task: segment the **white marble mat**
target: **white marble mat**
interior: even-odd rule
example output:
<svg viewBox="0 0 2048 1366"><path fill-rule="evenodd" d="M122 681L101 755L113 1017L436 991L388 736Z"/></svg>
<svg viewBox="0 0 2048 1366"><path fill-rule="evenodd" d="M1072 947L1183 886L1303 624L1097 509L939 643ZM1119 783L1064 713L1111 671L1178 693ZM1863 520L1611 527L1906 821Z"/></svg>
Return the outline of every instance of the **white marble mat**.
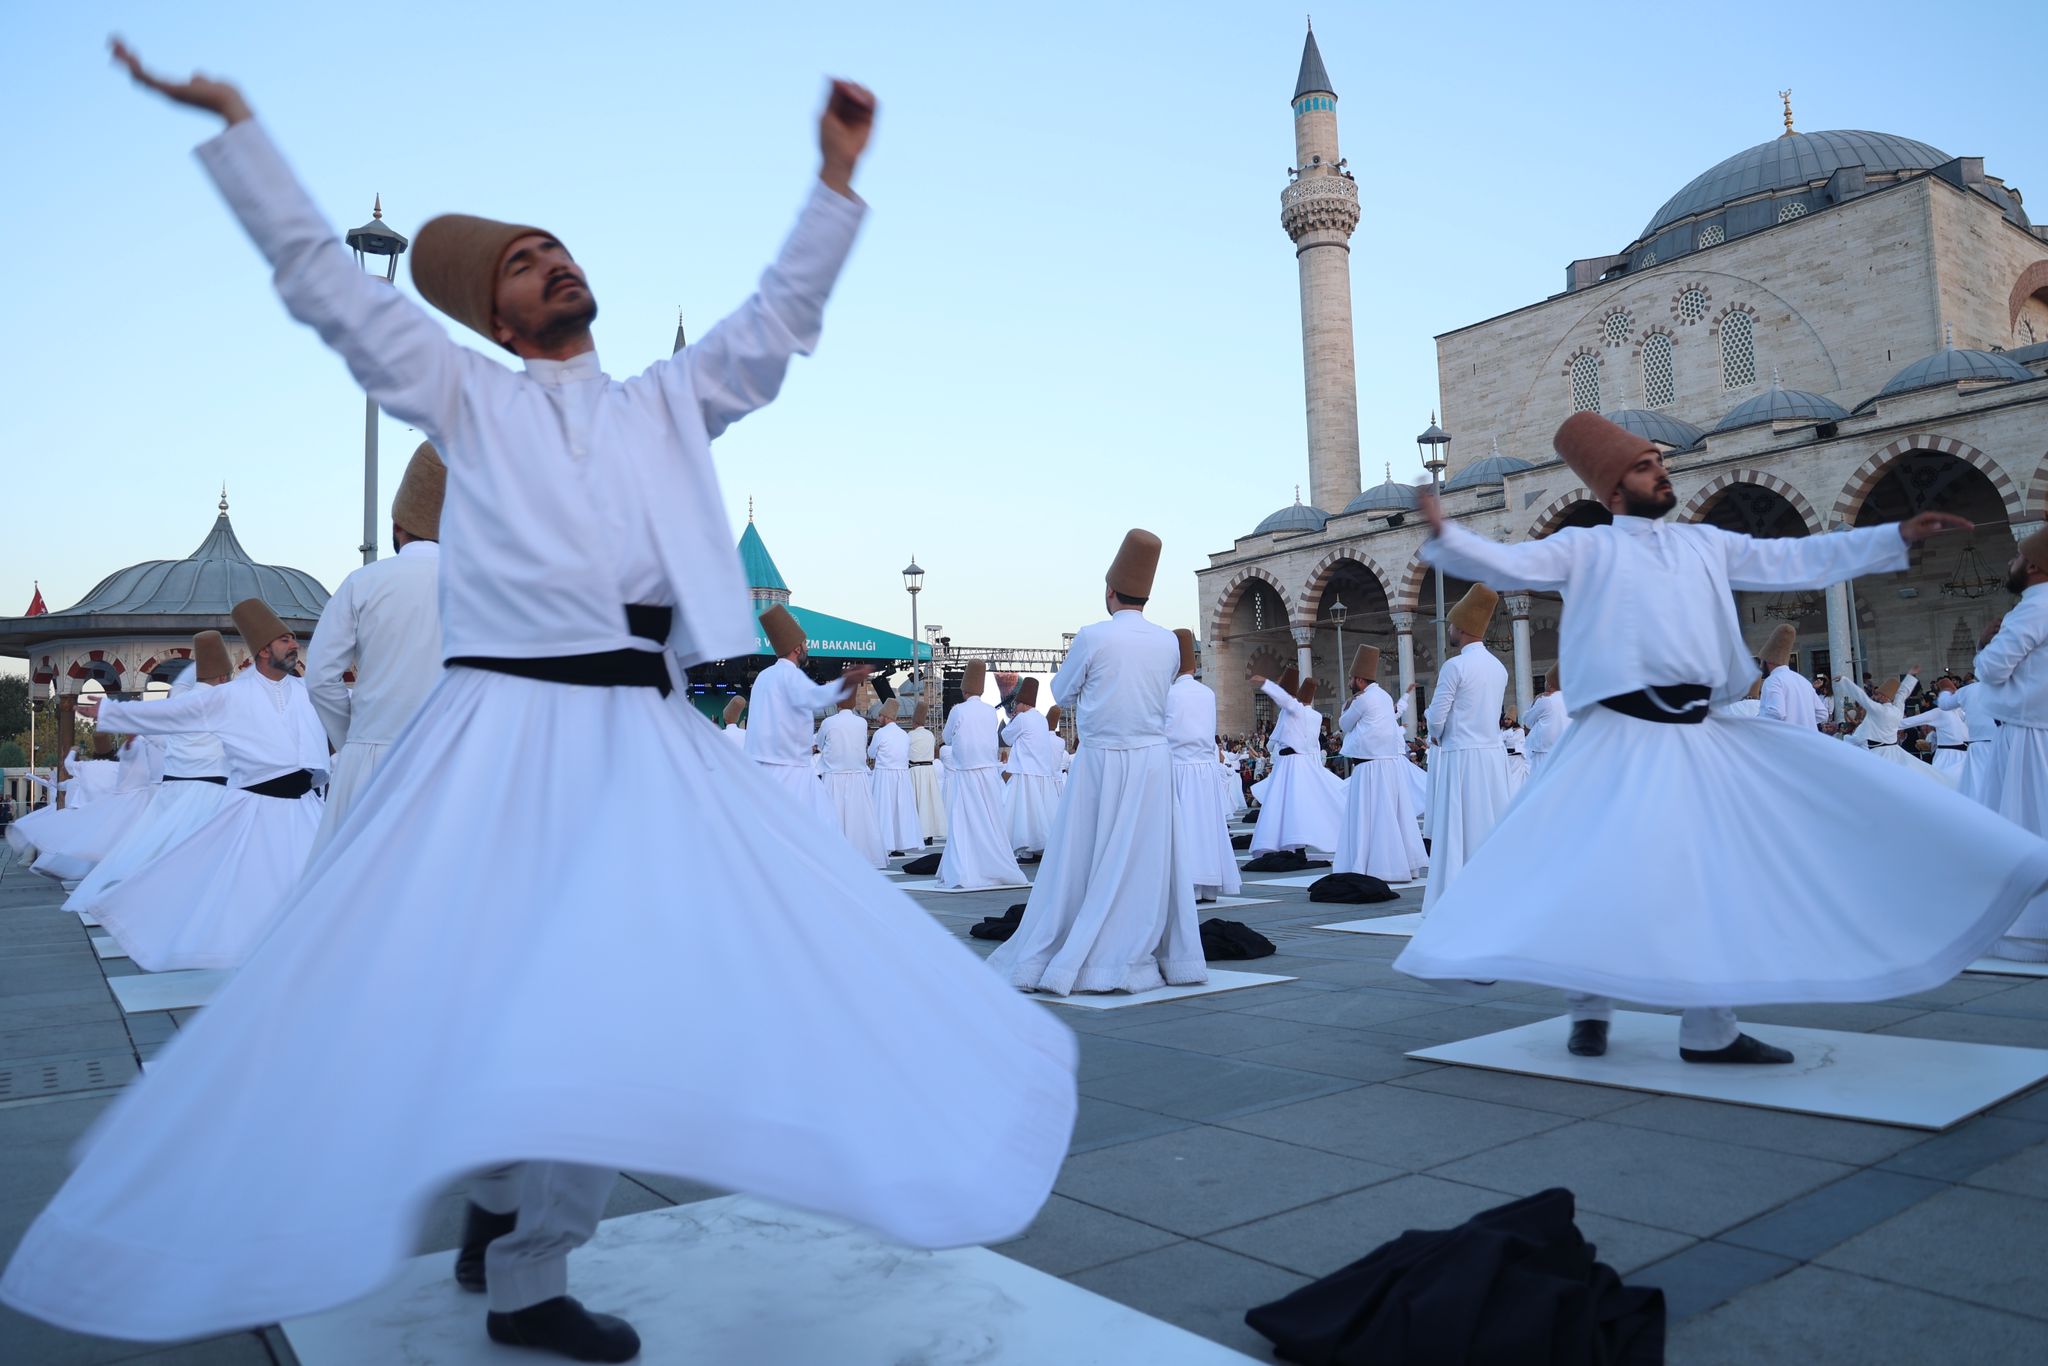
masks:
<svg viewBox="0 0 2048 1366"><path fill-rule="evenodd" d="M633 1323L643 1342L639 1361L655 1366L686 1363L744 1363L748 1366L1040 1366L1124 1366L1136 1362L1170 1362L1178 1366L1242 1366L1252 1359L981 1247L932 1253L906 1249L831 1221L737 1195L610 1220L570 1260L570 1292L596 1312L616 1312ZM537 1360L530 1351L495 1346L485 1338L483 1298L462 1293L452 1281L452 1252L414 1258L395 1281L365 1301L283 1325L301 1366L359 1366L366 1361L441 1366L512 1366Z"/></svg>
<svg viewBox="0 0 2048 1366"><path fill-rule="evenodd" d="M1199 915L1205 915L1212 911L1267 904L1277 904L1280 899L1271 897L1221 896L1211 902L1197 902L1196 910Z"/></svg>
<svg viewBox="0 0 2048 1366"><path fill-rule="evenodd" d="M127 958L128 954L110 934L96 934L89 937L99 959Z"/></svg>
<svg viewBox="0 0 2048 1366"><path fill-rule="evenodd" d="M1759 1039L1793 1051L1793 1064L1773 1066L1689 1064L1679 1058L1677 1017L1619 1010L1613 1018L1606 1057L1576 1058L1565 1049L1570 1020L1563 1016L1491 1034L1413 1051L1408 1056L1421 1060L1918 1129L1945 1130L2048 1077L2048 1050L1759 1024L1750 1029Z"/></svg>
<svg viewBox="0 0 2048 1366"><path fill-rule="evenodd" d="M97 927L101 924L95 917L88 913L81 912L77 914L82 925L89 927Z"/></svg>
<svg viewBox="0 0 2048 1366"><path fill-rule="evenodd" d="M1141 993L1079 993L1064 997L1046 993L1031 993L1033 999L1055 1004L1097 1010L1110 1010L1292 981L1297 980L1289 976L1258 974L1212 968L1204 985L1167 986Z"/></svg>
<svg viewBox="0 0 2048 1366"><path fill-rule="evenodd" d="M1973 974L2030 977L2048 977L2048 962L2029 962L1987 957L1978 959L1965 968L1964 972Z"/></svg>
<svg viewBox="0 0 2048 1366"><path fill-rule="evenodd" d="M931 894L950 895L1003 890L1028 890L1030 886L1029 882L978 888L940 888L936 879L924 879L916 881L897 883L899 887L907 890Z"/></svg>
<svg viewBox="0 0 2048 1366"><path fill-rule="evenodd" d="M107 978L108 982L125 1013L134 1014L192 1008L205 1005L232 974L228 971L203 969L140 974Z"/></svg>
<svg viewBox="0 0 2048 1366"><path fill-rule="evenodd" d="M1246 885L1281 887L1309 887L1322 878L1331 874L1332 869L1323 869L1301 874L1274 877L1262 875L1253 875L1242 879Z"/></svg>
<svg viewBox="0 0 2048 1366"><path fill-rule="evenodd" d="M1314 927L1324 930L1350 933L1405 937L1412 937L1421 924L1424 916L1418 912L1321 925Z"/></svg>

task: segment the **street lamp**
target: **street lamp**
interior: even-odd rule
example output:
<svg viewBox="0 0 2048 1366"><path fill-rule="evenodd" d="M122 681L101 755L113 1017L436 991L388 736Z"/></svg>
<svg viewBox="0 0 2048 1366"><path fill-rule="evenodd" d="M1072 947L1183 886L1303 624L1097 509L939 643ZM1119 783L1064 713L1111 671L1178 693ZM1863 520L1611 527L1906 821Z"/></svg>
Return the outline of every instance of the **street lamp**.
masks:
<svg viewBox="0 0 2048 1366"><path fill-rule="evenodd" d="M1329 610L1328 616L1337 629L1337 656L1340 673L1340 680L1347 676L1348 666L1343 644L1343 625L1348 615L1348 608L1338 599ZM1339 696L1344 694L1340 683Z"/></svg>
<svg viewBox="0 0 2048 1366"><path fill-rule="evenodd" d="M394 283L398 256L406 250L409 240L383 223L381 215L381 194L373 200L373 217L371 221L345 234L345 241L354 254L358 265L376 277L376 268L371 258L384 257L382 279L387 283ZM365 565L377 559L377 407L375 399L366 395L364 518L363 542L360 548Z"/></svg>
<svg viewBox="0 0 2048 1366"><path fill-rule="evenodd" d="M916 652L918 645L917 597L922 587L924 572L916 562L913 554L911 561L901 572L907 592L910 596L912 629L909 637L913 645L912 672L913 683L921 683L922 676L919 670Z"/></svg>
<svg viewBox="0 0 2048 1366"><path fill-rule="evenodd" d="M1440 500L1442 491L1442 474L1447 464L1443 450L1451 441L1451 436L1437 425L1437 415L1433 411L1429 427L1415 439L1424 468L1431 473L1433 496ZM1435 643L1437 668L1441 669L1446 661L1445 614L1443 572L1439 565L1435 570Z"/></svg>

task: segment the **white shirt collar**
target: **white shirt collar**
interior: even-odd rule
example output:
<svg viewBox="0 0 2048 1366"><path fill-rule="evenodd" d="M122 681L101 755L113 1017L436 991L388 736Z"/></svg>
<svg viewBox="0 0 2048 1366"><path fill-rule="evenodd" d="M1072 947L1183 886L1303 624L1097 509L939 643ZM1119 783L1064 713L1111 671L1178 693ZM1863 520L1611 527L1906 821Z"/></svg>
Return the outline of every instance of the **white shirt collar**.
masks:
<svg viewBox="0 0 2048 1366"><path fill-rule="evenodd" d="M599 377L603 374L597 353L594 349L563 361L554 361L541 358L527 358L524 363L527 374L541 383L556 386Z"/></svg>
<svg viewBox="0 0 2048 1366"><path fill-rule="evenodd" d="M1661 519L1656 519L1626 515L1615 515L1612 524L1616 530L1639 536L1654 534L1661 529L1662 524Z"/></svg>
<svg viewBox="0 0 2048 1366"><path fill-rule="evenodd" d="M402 556L409 555L431 557L438 557L439 547L437 542L424 540L414 540L399 548L398 554Z"/></svg>

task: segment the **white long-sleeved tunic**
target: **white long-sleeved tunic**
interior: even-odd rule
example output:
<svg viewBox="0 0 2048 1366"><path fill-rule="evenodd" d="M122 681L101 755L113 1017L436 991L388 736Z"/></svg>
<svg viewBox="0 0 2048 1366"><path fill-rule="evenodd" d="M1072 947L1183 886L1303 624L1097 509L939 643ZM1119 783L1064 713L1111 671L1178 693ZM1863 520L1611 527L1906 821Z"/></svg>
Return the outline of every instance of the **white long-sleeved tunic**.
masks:
<svg viewBox="0 0 2048 1366"><path fill-rule="evenodd" d="M1000 730L1001 743L1009 748L1008 771L1015 775L1033 777L1052 777L1052 772L1045 764L1045 751L1040 739L1048 729L1043 714L1035 709L1023 709Z"/></svg>
<svg viewBox="0 0 2048 1366"><path fill-rule="evenodd" d="M1530 755L1544 755L1555 747L1569 723L1569 717L1560 693L1545 693L1533 699L1523 718L1527 726L1525 748Z"/></svg>
<svg viewBox="0 0 2048 1366"><path fill-rule="evenodd" d="M210 731L187 731L166 737L163 771L166 778L226 777L226 761L219 737ZM177 699L195 690L223 686L219 684L203 684L198 680L196 668L188 668L182 672L171 688L170 699Z"/></svg>
<svg viewBox="0 0 2048 1366"><path fill-rule="evenodd" d="M1759 699L1759 717L1816 730L1827 721L1830 711L1810 682L1786 663L1773 668L1764 679Z"/></svg>
<svg viewBox="0 0 2048 1366"><path fill-rule="evenodd" d="M1957 749L1967 746L1970 740L1970 732L1964 711L1959 707L1942 707L1940 699L1950 694L1944 693L1937 697L1935 705L1925 712L1905 719L1901 724L1902 730L1924 727L1929 729L1933 743L1938 747Z"/></svg>
<svg viewBox="0 0 2048 1366"><path fill-rule="evenodd" d="M1620 516L1608 527L1566 528L1540 540L1498 544L1453 524L1424 544L1420 556L1428 564L1493 587L1561 592L1564 601L1559 654L1568 664L1563 695L1573 716L1603 700L1654 686L1701 683L1711 688L1710 701L1722 704L1743 697L1759 675L1737 619L1733 592L1824 586L1856 576L1907 568L1907 546L1893 525L1796 538L1759 539L1703 525Z"/></svg>
<svg viewBox="0 0 2048 1366"><path fill-rule="evenodd" d="M928 764L932 762L937 751L937 740L928 727L918 726L904 733L908 749L906 762Z"/></svg>
<svg viewBox="0 0 2048 1366"><path fill-rule="evenodd" d="M2002 723L2034 729L2048 729L2048 595L2048 583L2028 586L2005 618L1996 636L1975 656L1974 673L1988 713Z"/></svg>
<svg viewBox="0 0 2048 1366"><path fill-rule="evenodd" d="M1339 724L1344 732L1343 755L1362 760L1405 757L1405 746L1394 704L1380 684L1372 682L1354 696L1340 717Z"/></svg>
<svg viewBox="0 0 2048 1366"><path fill-rule="evenodd" d="M968 698L955 705L947 715L943 732L945 764L950 770L961 771L1000 767L999 742L1001 719L996 708L980 698Z"/></svg>
<svg viewBox="0 0 2048 1366"><path fill-rule="evenodd" d="M197 688L183 696L156 702L102 702L97 726L110 732L168 736L201 730L215 733L223 747L229 784L246 788L301 770L311 770L316 787L324 781L328 767L327 737L299 679L290 675L271 681L252 665L228 684Z"/></svg>
<svg viewBox="0 0 2048 1366"><path fill-rule="evenodd" d="M395 741L443 673L438 595L439 545L429 541L412 541L391 555L348 573L323 610L306 657L305 687L336 751L350 741L385 745ZM353 669L353 688L343 679Z"/></svg>
<svg viewBox="0 0 2048 1366"><path fill-rule="evenodd" d="M1445 750L1504 748L1500 725L1501 711L1508 683L1507 669L1480 642L1475 640L1462 647L1440 670L1436 689L1425 712L1431 744Z"/></svg>
<svg viewBox="0 0 2048 1366"><path fill-rule="evenodd" d="M1173 633L1147 620L1140 611L1117 610L1109 619L1090 623L1077 632L1051 687L1061 703L1074 712L1083 749L1135 749L1165 744L1167 697L1179 670L1179 645Z"/></svg>
<svg viewBox="0 0 2048 1366"><path fill-rule="evenodd" d="M910 754L910 739L897 723L891 721L878 728L868 743L866 752L876 771L907 771ZM923 731L928 742L929 733Z"/></svg>
<svg viewBox="0 0 2048 1366"><path fill-rule="evenodd" d="M779 658L756 678L748 707L748 722L745 732L745 753L756 762L790 766L810 766L817 735L815 717L839 703L847 685L840 679L815 684L793 661Z"/></svg>
<svg viewBox="0 0 2048 1366"><path fill-rule="evenodd" d="M1321 713L1292 696L1270 678L1261 684L1261 691L1273 702L1279 714L1269 739L1270 751L1277 760L1283 750L1292 750L1295 754L1320 759Z"/></svg>
<svg viewBox="0 0 2048 1366"><path fill-rule="evenodd" d="M1865 716L1852 734L1850 739L1869 745L1893 745L1898 743L1900 728L1903 722L1905 701L1918 687L1918 678L1910 674L1902 679L1890 702L1881 702L1871 697L1850 679L1837 679L1837 685L1848 698L1864 709Z"/></svg>
<svg viewBox="0 0 2048 1366"><path fill-rule="evenodd" d="M838 710L818 727L817 740L825 772L867 772L867 727L865 719L852 710Z"/></svg>
<svg viewBox="0 0 2048 1366"><path fill-rule="evenodd" d="M1178 677L1169 688L1165 727L1174 763L1212 765L1218 761L1215 739L1217 704L1214 692L1189 673Z"/></svg>

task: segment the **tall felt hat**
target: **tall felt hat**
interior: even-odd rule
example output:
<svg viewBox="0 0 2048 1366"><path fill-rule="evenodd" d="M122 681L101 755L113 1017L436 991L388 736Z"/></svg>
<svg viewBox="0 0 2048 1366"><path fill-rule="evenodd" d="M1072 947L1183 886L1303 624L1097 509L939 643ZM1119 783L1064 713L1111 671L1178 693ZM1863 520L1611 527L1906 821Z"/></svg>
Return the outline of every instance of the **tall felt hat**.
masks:
<svg viewBox="0 0 2048 1366"><path fill-rule="evenodd" d="M1107 586L1124 598L1145 599L1151 596L1162 546L1160 538L1148 531L1134 528L1128 531L1105 577Z"/></svg>
<svg viewBox="0 0 2048 1366"><path fill-rule="evenodd" d="M1064 714L1064 710L1059 704L1055 703L1048 708L1045 714L1048 728L1056 730Z"/></svg>
<svg viewBox="0 0 2048 1366"><path fill-rule="evenodd" d="M1631 466L1647 454L1656 453L1656 445L1594 412L1578 412L1567 418L1554 435L1554 449L1586 486L1594 501L1604 505Z"/></svg>
<svg viewBox="0 0 2048 1366"><path fill-rule="evenodd" d="M722 713L724 723L728 726L736 725L747 706L749 701L743 696L735 695L726 703Z"/></svg>
<svg viewBox="0 0 2048 1366"><path fill-rule="evenodd" d="M1447 614L1447 620L1467 635L1476 638L1483 638L1499 602L1499 595L1483 584L1474 584Z"/></svg>
<svg viewBox="0 0 2048 1366"><path fill-rule="evenodd" d="M2018 553L2032 568L2039 572L2048 573L2048 527L2031 534L2018 543Z"/></svg>
<svg viewBox="0 0 2048 1366"><path fill-rule="evenodd" d="M394 524L413 536L426 541L438 541L440 519L446 485L446 468L432 444L423 441L411 457L393 500L391 518Z"/></svg>
<svg viewBox="0 0 2048 1366"><path fill-rule="evenodd" d="M95 730L92 736L92 754L95 759L102 759L114 757L118 748L118 737L110 732Z"/></svg>
<svg viewBox="0 0 2048 1366"><path fill-rule="evenodd" d="M1873 694L1874 699L1880 702L1889 703L1894 700L1902 681L1901 676L1893 676L1878 687Z"/></svg>
<svg viewBox="0 0 2048 1366"><path fill-rule="evenodd" d="M806 633L784 606L776 604L760 615L759 621L774 654L778 659L803 647L807 641Z"/></svg>
<svg viewBox="0 0 2048 1366"><path fill-rule="evenodd" d="M1298 670L1295 665L1290 665L1285 668L1277 681L1282 691L1292 696L1298 692L1300 685L1300 678Z"/></svg>
<svg viewBox="0 0 2048 1366"><path fill-rule="evenodd" d="M226 680L234 671L227 644L219 631L207 630L194 635L192 645L196 679L213 681Z"/></svg>
<svg viewBox="0 0 2048 1366"><path fill-rule="evenodd" d="M962 678L962 698L977 698L981 696L985 686L987 670L986 662L979 660L972 660L964 668Z"/></svg>
<svg viewBox="0 0 2048 1366"><path fill-rule="evenodd" d="M1312 705L1317 695L1318 685L1317 681L1313 676L1302 682L1299 689L1295 695L1297 701L1305 706Z"/></svg>
<svg viewBox="0 0 2048 1366"><path fill-rule="evenodd" d="M1362 645L1356 649L1350 668L1350 676L1354 678L1363 678L1369 682L1376 680L1379 669L1381 654L1379 647Z"/></svg>
<svg viewBox="0 0 2048 1366"><path fill-rule="evenodd" d="M900 713L900 704L895 698L889 698L881 702L875 711L875 719L882 724L888 724L896 721Z"/></svg>
<svg viewBox="0 0 2048 1366"><path fill-rule="evenodd" d="M413 282L422 297L442 312L490 340L497 341L491 331L498 269L508 249L519 238L530 235L553 236L538 227L506 223L471 215L452 214L435 217L420 228L410 247Z"/></svg>
<svg viewBox="0 0 2048 1366"><path fill-rule="evenodd" d="M1036 677L1026 677L1020 682L1017 692L1017 704L1022 707L1036 707L1040 684Z"/></svg>
<svg viewBox="0 0 2048 1366"><path fill-rule="evenodd" d="M1793 652L1797 634L1796 628L1790 623L1782 623L1775 628L1762 649L1760 657L1766 669L1774 669L1788 663Z"/></svg>
<svg viewBox="0 0 2048 1366"><path fill-rule="evenodd" d="M1178 673L1184 675L1195 673L1198 667L1196 641L1192 631L1185 628L1177 628L1173 633L1177 640L1179 648L1179 658Z"/></svg>
<svg viewBox="0 0 2048 1366"><path fill-rule="evenodd" d="M288 629L270 606L259 598L249 598L235 604L231 611L234 622L247 647L253 652L260 651L280 637L290 633Z"/></svg>
<svg viewBox="0 0 2048 1366"><path fill-rule="evenodd" d="M913 711L911 728L915 729L924 726L929 716L930 706L926 701L919 700Z"/></svg>

